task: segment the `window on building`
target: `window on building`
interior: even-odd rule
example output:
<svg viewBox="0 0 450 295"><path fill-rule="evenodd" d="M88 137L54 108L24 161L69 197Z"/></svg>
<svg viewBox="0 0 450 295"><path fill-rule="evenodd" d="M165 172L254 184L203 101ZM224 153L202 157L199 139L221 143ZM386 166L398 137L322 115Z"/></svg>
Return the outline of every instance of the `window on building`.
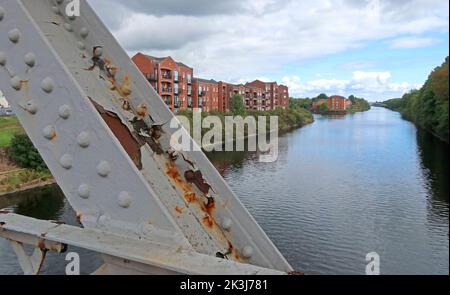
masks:
<svg viewBox="0 0 450 295"><path fill-rule="evenodd" d="M178 81L178 75L179 75L178 71L174 71L174 81Z"/></svg>

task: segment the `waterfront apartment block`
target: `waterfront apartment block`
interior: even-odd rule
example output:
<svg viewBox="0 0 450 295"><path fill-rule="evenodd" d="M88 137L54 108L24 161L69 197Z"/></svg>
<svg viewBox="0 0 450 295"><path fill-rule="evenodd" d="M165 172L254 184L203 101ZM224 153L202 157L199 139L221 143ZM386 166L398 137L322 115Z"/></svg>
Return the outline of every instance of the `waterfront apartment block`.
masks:
<svg viewBox="0 0 450 295"><path fill-rule="evenodd" d="M289 105L289 90L287 86L277 84L276 82L265 82L258 80L245 84L241 84L237 85L221 81L210 80L206 79L194 78L194 69L169 57L160 58L138 53L132 59L133 61L173 112L183 109L198 109L204 111L208 111L217 110L221 112L228 112L230 109L230 104L232 97L236 94L243 96L244 104L248 110L258 110L262 111L271 110L278 108L287 108Z"/></svg>
<svg viewBox="0 0 450 295"><path fill-rule="evenodd" d="M166 103L172 111L176 111L180 109L194 108L193 99L193 69L190 67L180 62L177 62L170 57L159 58L138 53L132 59L153 87Z"/></svg>
<svg viewBox="0 0 450 295"><path fill-rule="evenodd" d="M352 106L352 102L350 99L346 99L345 97L334 95L336 96L332 96L327 99L319 99L313 102L313 108L316 109L321 105L322 105L326 104L329 111L344 111L351 107Z"/></svg>

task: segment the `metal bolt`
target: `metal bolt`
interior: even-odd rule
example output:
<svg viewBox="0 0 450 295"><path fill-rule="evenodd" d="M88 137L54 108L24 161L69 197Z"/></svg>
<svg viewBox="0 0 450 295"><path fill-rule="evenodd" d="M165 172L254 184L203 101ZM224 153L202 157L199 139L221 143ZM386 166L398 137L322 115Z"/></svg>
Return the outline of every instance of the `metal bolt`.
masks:
<svg viewBox="0 0 450 295"><path fill-rule="evenodd" d="M45 92L50 93L53 91L54 87L54 81L50 78L48 77L44 79L41 84L41 87Z"/></svg>
<svg viewBox="0 0 450 295"><path fill-rule="evenodd" d="M123 208L129 208L132 202L132 198L128 192L121 192L119 195L118 200L119 206Z"/></svg>
<svg viewBox="0 0 450 295"><path fill-rule="evenodd" d="M94 55L97 57L101 57L103 53L103 48L101 47L96 47L94 51Z"/></svg>
<svg viewBox="0 0 450 295"><path fill-rule="evenodd" d="M229 218L224 218L223 222L222 223L222 228L225 230L229 231L231 228L233 223L231 219Z"/></svg>
<svg viewBox="0 0 450 295"><path fill-rule="evenodd" d="M71 114L71 110L69 106L68 105L64 105L60 107L58 112L60 117L65 120L69 118Z"/></svg>
<svg viewBox="0 0 450 295"><path fill-rule="evenodd" d="M70 15L68 16L69 20L73 20L72 21L76 19L76 16L74 15Z"/></svg>
<svg viewBox="0 0 450 295"><path fill-rule="evenodd" d="M30 52L26 54L24 58L25 64L26 64L30 67L34 67L36 61L36 57L34 53Z"/></svg>
<svg viewBox="0 0 450 295"><path fill-rule="evenodd" d="M0 21L2 21L4 17L5 13L5 11L3 7L0 7Z"/></svg>
<svg viewBox="0 0 450 295"><path fill-rule="evenodd" d="M77 143L83 148L87 148L90 144L90 136L88 132L84 131L80 133L77 138Z"/></svg>
<svg viewBox="0 0 450 295"><path fill-rule="evenodd" d="M98 224L103 225L107 225L110 221L110 217L106 215L101 215L98 219Z"/></svg>
<svg viewBox="0 0 450 295"><path fill-rule="evenodd" d="M78 189L78 194L81 198L86 199L88 199L90 195L91 190L89 185L87 184L81 184Z"/></svg>
<svg viewBox="0 0 450 295"><path fill-rule="evenodd" d="M14 43L18 43L21 36L21 32L16 28L17 29L14 29L8 32L8 37L10 41Z"/></svg>
<svg viewBox="0 0 450 295"><path fill-rule="evenodd" d="M31 100L27 102L26 107L25 107L28 112L32 114L36 114L38 110L38 107L36 103L32 100Z"/></svg>
<svg viewBox="0 0 450 295"><path fill-rule="evenodd" d="M46 139L51 140L55 138L56 136L56 130L54 126L48 125L50 126L46 126L43 130L43 135Z"/></svg>
<svg viewBox="0 0 450 295"><path fill-rule="evenodd" d="M21 89L22 84L21 79L17 76L13 76L15 77L11 78L10 83L12 87L13 88L18 91Z"/></svg>
<svg viewBox="0 0 450 295"><path fill-rule="evenodd" d="M73 159L71 155L67 154L66 154L61 157L60 162L61 166L66 169L71 169L73 164Z"/></svg>
<svg viewBox="0 0 450 295"><path fill-rule="evenodd" d="M64 1L62 0L56 0L57 5L58 4L60 4Z"/></svg>
<svg viewBox="0 0 450 295"><path fill-rule="evenodd" d="M253 254L253 248L249 246L247 246L243 249L242 254L243 256L248 259L249 258L251 258Z"/></svg>
<svg viewBox="0 0 450 295"><path fill-rule="evenodd" d="M64 27L68 32L72 32L73 30L73 29L72 25L68 23L64 23Z"/></svg>
<svg viewBox="0 0 450 295"><path fill-rule="evenodd" d="M85 38L89 35L89 31L86 27L82 27L84 28L81 28L80 32L80 36L83 38Z"/></svg>
<svg viewBox="0 0 450 295"><path fill-rule="evenodd" d="M111 172L111 168L108 162L106 161L102 161L98 164L97 168L97 172L100 176L105 177L107 177Z"/></svg>
<svg viewBox="0 0 450 295"><path fill-rule="evenodd" d="M0 52L0 66L5 66L7 61L7 58L5 53L4 52Z"/></svg>

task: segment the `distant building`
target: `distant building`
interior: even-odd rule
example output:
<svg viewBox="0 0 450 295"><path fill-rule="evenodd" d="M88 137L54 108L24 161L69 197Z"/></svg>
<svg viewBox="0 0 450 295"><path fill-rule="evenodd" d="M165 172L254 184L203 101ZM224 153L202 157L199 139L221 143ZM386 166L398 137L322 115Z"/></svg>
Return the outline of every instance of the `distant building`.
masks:
<svg viewBox="0 0 450 295"><path fill-rule="evenodd" d="M279 85L275 82L264 82L256 80L245 85L236 85L220 81L220 82L213 80L194 78L194 69L169 57L164 57L160 58L138 53L132 59L156 91L166 103L172 111L177 111L181 109L199 109L205 111L217 110L221 112L228 112L230 109L230 102L233 95L238 94L242 96L247 109L252 110L271 110L279 107L286 108L289 106L289 90L287 86Z"/></svg>
<svg viewBox="0 0 450 295"><path fill-rule="evenodd" d="M213 80L209 80L197 78L194 78L193 87L194 91L193 95L194 107L206 112L214 110L219 110L219 83Z"/></svg>
<svg viewBox="0 0 450 295"><path fill-rule="evenodd" d="M190 67L180 62L177 62L170 57L159 58L139 53L133 57L133 61L138 67L157 92L166 103L172 111L176 111L180 109L184 109L193 108L193 91L192 87L193 81L193 69Z"/></svg>
<svg viewBox="0 0 450 295"><path fill-rule="evenodd" d="M328 109L332 111L345 111L347 107L346 98L341 96L331 96L328 100Z"/></svg>

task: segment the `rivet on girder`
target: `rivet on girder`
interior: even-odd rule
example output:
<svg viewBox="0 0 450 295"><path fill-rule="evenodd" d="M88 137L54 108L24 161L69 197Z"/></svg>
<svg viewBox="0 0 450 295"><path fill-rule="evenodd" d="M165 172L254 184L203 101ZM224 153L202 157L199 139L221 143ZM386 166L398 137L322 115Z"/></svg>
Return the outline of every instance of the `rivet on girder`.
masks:
<svg viewBox="0 0 450 295"><path fill-rule="evenodd" d="M95 46L94 52L94 56L97 57L101 57L103 53L103 48L101 46L97 46L96 48Z"/></svg>
<svg viewBox="0 0 450 295"><path fill-rule="evenodd" d="M80 50L84 50L85 48L85 44L84 43L80 41L80 42L77 43L78 47Z"/></svg>
<svg viewBox="0 0 450 295"><path fill-rule="evenodd" d="M97 172L100 176L105 177L107 177L111 172L111 168L108 162L106 161L102 161L98 164L97 168Z"/></svg>
<svg viewBox="0 0 450 295"><path fill-rule="evenodd" d="M38 106L37 105L34 101L35 100L31 100L27 102L26 105L25 109L30 113L32 114L36 114L38 110Z"/></svg>
<svg viewBox="0 0 450 295"><path fill-rule="evenodd" d="M0 7L0 21L2 21L4 17L5 13L5 11L3 7Z"/></svg>
<svg viewBox="0 0 450 295"><path fill-rule="evenodd" d="M78 145L82 147L83 148L87 148L90 144L90 136L88 132L84 131L78 135L77 140Z"/></svg>
<svg viewBox="0 0 450 295"><path fill-rule="evenodd" d="M57 5L58 4L60 4L64 1L62 0L56 0Z"/></svg>
<svg viewBox="0 0 450 295"><path fill-rule="evenodd" d="M80 36L83 38L85 38L89 35L89 31L86 27L82 27L84 28L81 28L80 32Z"/></svg>
<svg viewBox="0 0 450 295"><path fill-rule="evenodd" d="M46 139L51 140L55 138L56 136L56 130L54 126L48 125L50 126L46 126L43 130L43 135Z"/></svg>
<svg viewBox="0 0 450 295"><path fill-rule="evenodd" d="M118 197L118 202L120 207L125 208L129 208L132 202L132 198L128 192L121 192Z"/></svg>
<svg viewBox="0 0 450 295"><path fill-rule="evenodd" d="M25 64L26 64L30 67L34 67L34 66L36 62L36 57L34 53L30 52L28 53L24 56L24 60Z"/></svg>
<svg viewBox="0 0 450 295"><path fill-rule="evenodd" d="M111 218L109 216L105 215L101 215L98 219L98 224L101 225L106 225L110 222Z"/></svg>
<svg viewBox="0 0 450 295"><path fill-rule="evenodd" d="M2 52L0 52L0 66L5 66L7 61L6 53Z"/></svg>
<svg viewBox="0 0 450 295"><path fill-rule="evenodd" d="M74 15L70 15L68 16L69 20L71 20L72 21L76 19L76 16Z"/></svg>
<svg viewBox="0 0 450 295"><path fill-rule="evenodd" d="M222 228L227 231L229 231L231 228L233 223L231 219L229 218L224 218L223 222L222 223Z"/></svg>
<svg viewBox="0 0 450 295"><path fill-rule="evenodd" d="M91 190L89 185L87 184L81 184L78 189L78 195L83 199L87 199L91 196L90 195Z"/></svg>
<svg viewBox="0 0 450 295"><path fill-rule="evenodd" d="M18 76L14 76L10 81L11 87L18 91L21 89L22 84L21 80Z"/></svg>
<svg viewBox="0 0 450 295"><path fill-rule="evenodd" d="M252 257L253 253L253 248L249 246L248 246L244 247L244 248L242 252L242 254L246 259L247 257L247 259Z"/></svg>
<svg viewBox="0 0 450 295"><path fill-rule="evenodd" d="M54 87L54 81L50 78L48 77L44 79L41 84L41 87L45 92L50 93L53 91Z"/></svg>
<svg viewBox="0 0 450 295"><path fill-rule="evenodd" d="M66 120L70 117L71 113L71 110L69 106L68 105L64 105L60 107L58 113L61 118Z"/></svg>
<svg viewBox="0 0 450 295"><path fill-rule="evenodd" d="M62 167L68 170L72 168L73 164L73 159L71 155L67 154L66 154L62 156L60 160L60 163Z"/></svg>
<svg viewBox="0 0 450 295"><path fill-rule="evenodd" d="M21 36L21 32L16 28L17 29L14 29L8 32L8 37L10 41L14 43L18 43Z"/></svg>
<svg viewBox="0 0 450 295"><path fill-rule="evenodd" d="M73 30L73 29L72 25L68 23L64 23L64 27L68 32L72 32Z"/></svg>

